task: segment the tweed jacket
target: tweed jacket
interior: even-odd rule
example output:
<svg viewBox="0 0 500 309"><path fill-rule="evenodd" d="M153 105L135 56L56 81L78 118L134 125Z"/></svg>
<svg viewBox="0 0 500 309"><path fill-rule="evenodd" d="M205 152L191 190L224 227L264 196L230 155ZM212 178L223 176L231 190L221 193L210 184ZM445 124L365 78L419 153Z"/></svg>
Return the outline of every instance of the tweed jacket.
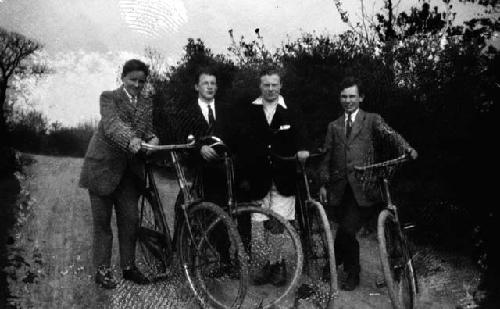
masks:
<svg viewBox="0 0 500 309"><path fill-rule="evenodd" d="M251 104L242 116L238 149L239 157L238 163L239 178L247 180L250 186L249 195L251 199L261 199L268 193L274 181L279 193L285 196L294 195L296 190L296 169L295 162L284 162L272 157L273 153L283 156L294 156L297 151L308 149L307 135L299 112L290 106L286 108L278 104L271 125L268 124L262 105Z"/></svg>
<svg viewBox="0 0 500 309"><path fill-rule="evenodd" d="M135 136L147 141L154 137L152 125L152 104L150 99L139 96L135 107L130 101L123 88L121 87L113 91L104 91L100 97L100 110L101 118L96 131L90 141L85 157L80 177L80 186L98 195L109 195L115 190L127 168L134 170L137 175L140 171L140 163L136 161L128 150L129 141Z"/></svg>
<svg viewBox="0 0 500 309"><path fill-rule="evenodd" d="M380 115L373 113L367 113L360 109L356 116L350 136L346 139L345 128L345 115L328 124L324 147L327 152L320 168L320 178L322 183L328 189L330 206L336 206L340 204L347 185L351 186L355 199L360 206L370 206L380 201L381 196L375 175L364 175L364 177L354 171L354 167L373 163L377 160L380 150L388 146L398 153L402 153L411 146L396 132L386 124Z"/></svg>

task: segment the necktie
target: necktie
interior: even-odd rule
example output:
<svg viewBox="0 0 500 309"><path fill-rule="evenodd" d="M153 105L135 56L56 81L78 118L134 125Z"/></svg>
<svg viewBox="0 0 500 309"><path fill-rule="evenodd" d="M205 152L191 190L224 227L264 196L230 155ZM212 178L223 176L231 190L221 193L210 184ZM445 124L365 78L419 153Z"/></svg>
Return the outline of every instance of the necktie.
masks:
<svg viewBox="0 0 500 309"><path fill-rule="evenodd" d="M348 113L347 115L346 128L346 137L348 138L350 136L352 129L352 113Z"/></svg>
<svg viewBox="0 0 500 309"><path fill-rule="evenodd" d="M213 109L212 109L210 104L207 104L208 110L208 123L210 128L212 128L215 124L215 120L213 112Z"/></svg>

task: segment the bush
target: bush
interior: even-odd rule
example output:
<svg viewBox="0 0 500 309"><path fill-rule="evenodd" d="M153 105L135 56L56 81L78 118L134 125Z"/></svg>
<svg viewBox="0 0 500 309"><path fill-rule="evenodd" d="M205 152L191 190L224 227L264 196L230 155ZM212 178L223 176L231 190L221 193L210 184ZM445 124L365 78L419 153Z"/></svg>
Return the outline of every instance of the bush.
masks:
<svg viewBox="0 0 500 309"><path fill-rule="evenodd" d="M318 146L322 144L328 122L339 116L342 112L339 102L339 82L347 74L357 75L364 83L366 99L362 107L366 110L379 113L419 151L419 160L401 169L394 195L400 199L403 215L420 224L418 236L423 243L431 241L437 246L453 249L471 249L472 234L484 209L473 203L477 189L463 178L469 172L473 172L480 160L474 147L468 146L487 142L489 135L479 128L490 122L485 120L485 115L489 115L497 94L495 66L499 60L497 51L485 53L478 47L463 41L462 37L450 36L444 41L442 37L432 33L411 35L387 44L383 49L365 44L352 31L333 37L305 33L300 39L287 42L273 54L265 48L261 35L257 32L257 40L236 42L230 33L233 40L229 56L213 55L201 40L189 39L184 57L163 81L155 99L156 123L167 127L157 126L162 136L168 136L162 141L167 142L169 133L182 140L185 136L176 134L175 121L170 112L188 102L194 102L196 94L193 89L195 69L201 65L213 65L218 71L219 90L216 98L239 106L248 104L259 95L257 74L263 66L274 63L283 70L283 94L287 103L299 106L303 113L311 140Z"/></svg>
<svg viewBox="0 0 500 309"><path fill-rule="evenodd" d="M89 122L80 124L75 127L64 127L57 123L53 123L49 128L47 119L40 112L34 111L16 113L14 118L12 117L10 125L10 132L13 143L13 147L23 152L80 157L84 156L89 142L97 126L96 122Z"/></svg>
<svg viewBox="0 0 500 309"><path fill-rule="evenodd" d="M76 157L82 157L85 155L88 145L96 127L93 123L86 123L78 125L77 127L62 127L49 133L45 138L44 153L55 155L71 156Z"/></svg>

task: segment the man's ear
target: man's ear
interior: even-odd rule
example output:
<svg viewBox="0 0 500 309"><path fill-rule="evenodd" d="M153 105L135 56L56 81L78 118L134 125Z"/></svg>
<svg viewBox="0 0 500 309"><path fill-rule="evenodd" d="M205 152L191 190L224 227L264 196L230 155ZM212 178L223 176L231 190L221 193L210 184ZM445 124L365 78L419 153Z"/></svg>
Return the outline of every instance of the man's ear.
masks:
<svg viewBox="0 0 500 309"><path fill-rule="evenodd" d="M360 102L363 102L364 100L364 95L360 95Z"/></svg>
<svg viewBox="0 0 500 309"><path fill-rule="evenodd" d="M195 83L194 88L198 93L199 89L199 88L197 84L196 85Z"/></svg>

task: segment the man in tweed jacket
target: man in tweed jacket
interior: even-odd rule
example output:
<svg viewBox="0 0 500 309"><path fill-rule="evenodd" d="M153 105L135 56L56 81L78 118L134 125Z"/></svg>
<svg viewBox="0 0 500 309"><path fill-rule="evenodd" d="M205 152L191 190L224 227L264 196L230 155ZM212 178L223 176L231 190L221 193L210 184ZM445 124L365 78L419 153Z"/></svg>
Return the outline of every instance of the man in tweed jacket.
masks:
<svg viewBox="0 0 500 309"><path fill-rule="evenodd" d="M335 241L336 264L343 264L344 268L348 275L346 281L340 286L345 290L353 290L359 283L359 244L355 236L360 228L378 213L376 205L381 201L381 196L377 186L377 180L373 175L361 180L354 170L354 166L360 166L373 163L377 157L376 149L379 143L397 150L398 153L408 152L413 159L417 157L416 151L396 132L386 124L380 115L363 111L358 107L364 98L360 81L352 77L347 77L341 83L340 101L345 113L334 121L329 123L324 145L327 152L320 170L320 176L323 185L320 190L320 198L323 203L329 203L325 209L331 219L335 217L339 222L339 227ZM325 275L330 272L325 270Z"/></svg>
<svg viewBox="0 0 500 309"><path fill-rule="evenodd" d="M141 95L148 72L147 66L141 61L133 59L126 62L123 68L122 79L124 85L113 91L104 91L100 97L100 109L101 119L87 149L80 177L80 186L89 190L93 218L94 232L94 261L97 271L95 279L97 283L106 288L112 288L116 286L116 282L110 270L113 237L110 225L113 207L116 213L120 251L120 264L123 270L123 278L139 283L146 283L147 279L135 268L135 256L136 228L138 221L137 207L139 194L137 185L140 184L141 167L133 155L140 150L140 145L143 140L157 145L158 140L153 133L152 126L152 105L150 100Z"/></svg>

